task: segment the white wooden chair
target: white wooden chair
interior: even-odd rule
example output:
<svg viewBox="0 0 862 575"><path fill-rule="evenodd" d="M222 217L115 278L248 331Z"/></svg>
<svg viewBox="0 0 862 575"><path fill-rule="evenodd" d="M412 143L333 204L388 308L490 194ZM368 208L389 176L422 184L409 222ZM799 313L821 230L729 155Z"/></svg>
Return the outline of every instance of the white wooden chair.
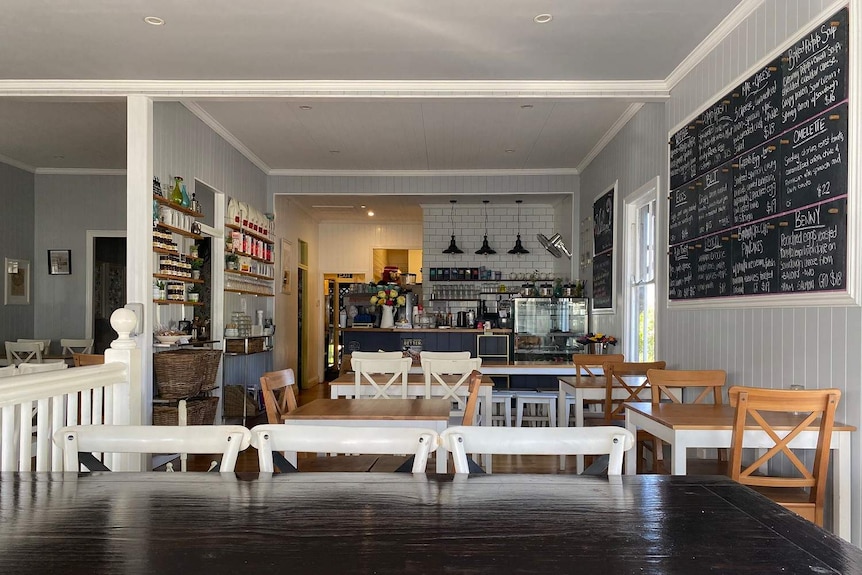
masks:
<svg viewBox="0 0 862 575"><path fill-rule="evenodd" d="M260 471L272 473L274 469L274 458L278 460L280 471L296 471L279 452L318 452L389 455L396 454L413 454L412 473L425 473L429 453L437 448L438 436L435 430L420 428L316 426L310 427L302 426L265 424L254 427L251 431L251 445L258 450Z"/></svg>
<svg viewBox="0 0 862 575"><path fill-rule="evenodd" d="M462 413L465 406L467 385L472 372L480 370L482 358L470 358L468 352L454 352L458 354L466 353L466 357L452 358L430 357L425 354L430 352L421 352L420 357L425 383L425 398L432 398L432 386L438 386L442 391L440 398L450 400L454 404L458 404L452 415L456 416ZM453 384L447 381L446 375L459 377Z"/></svg>
<svg viewBox="0 0 862 575"><path fill-rule="evenodd" d="M616 426L561 428L473 427L456 426L446 429L440 436L441 444L452 454L456 473L470 473L467 453L539 455L609 455L609 460L607 471L608 475L622 475L623 453L634 446L634 435L627 430Z"/></svg>
<svg viewBox="0 0 862 575"><path fill-rule="evenodd" d="M63 355L72 355L76 353L87 354L93 354L94 339L77 339L61 338L60 343Z"/></svg>
<svg viewBox="0 0 862 575"><path fill-rule="evenodd" d="M63 452L64 471L77 472L82 464L91 471L108 469L91 453L118 453L169 454L173 453L212 454L221 453L222 457L218 471L223 472L234 472L238 453L249 447L251 434L246 427L231 425L171 426L137 426L86 425L63 427L54 434L53 441Z"/></svg>
<svg viewBox="0 0 862 575"><path fill-rule="evenodd" d="M16 341L19 343L41 343L42 345L41 350L44 356L49 353L52 340L50 339L38 339L18 338Z"/></svg>
<svg viewBox="0 0 862 575"><path fill-rule="evenodd" d="M0 367L0 378L11 377L19 374L18 367L14 365L9 365L4 367Z"/></svg>
<svg viewBox="0 0 862 575"><path fill-rule="evenodd" d="M363 359L395 359L404 357L403 353L399 351L383 351L371 352L355 351L350 354L350 363L351 371L355 371L352 365L352 358Z"/></svg>
<svg viewBox="0 0 862 575"><path fill-rule="evenodd" d="M43 359L42 350L45 345L41 342L32 341L28 342L16 342L6 341L5 345L7 361L9 365L19 365L25 363L43 363Z"/></svg>
<svg viewBox="0 0 862 575"><path fill-rule="evenodd" d="M388 399L395 397L407 399L407 387L409 370L412 364L412 359L399 356L391 359L381 359L375 358L371 359L357 358L355 352L352 360L355 384L354 397L360 399L363 384L370 385L372 394L368 396L375 399L379 398ZM397 396L392 393L398 391ZM400 386L400 391L396 389Z"/></svg>

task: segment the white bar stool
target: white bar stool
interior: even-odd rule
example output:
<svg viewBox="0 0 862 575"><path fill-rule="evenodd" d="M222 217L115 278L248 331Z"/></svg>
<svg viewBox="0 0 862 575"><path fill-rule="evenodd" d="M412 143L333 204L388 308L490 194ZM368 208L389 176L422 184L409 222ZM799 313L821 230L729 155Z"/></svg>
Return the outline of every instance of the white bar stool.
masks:
<svg viewBox="0 0 862 575"><path fill-rule="evenodd" d="M491 417L492 425L496 422L502 422L505 427L511 427L512 423L512 401L516 393L509 391L500 391L494 390L492 393L492 408ZM496 411L499 406L499 413Z"/></svg>
<svg viewBox="0 0 862 575"><path fill-rule="evenodd" d="M532 391L518 391L515 396L516 402L516 427L521 427L524 421L535 423L542 421L548 422L549 427L554 427L557 425L556 418L556 403L558 395L556 392ZM538 412L543 405L547 408L547 414L543 415ZM529 415L524 415L524 409L525 405L531 406Z"/></svg>

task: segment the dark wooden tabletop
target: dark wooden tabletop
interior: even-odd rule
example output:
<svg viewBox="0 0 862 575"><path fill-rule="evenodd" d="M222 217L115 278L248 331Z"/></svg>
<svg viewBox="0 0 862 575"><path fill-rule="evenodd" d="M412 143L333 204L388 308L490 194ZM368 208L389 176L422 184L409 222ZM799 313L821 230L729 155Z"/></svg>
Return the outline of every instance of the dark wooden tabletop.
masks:
<svg viewBox="0 0 862 575"><path fill-rule="evenodd" d="M418 420L422 421L433 420L448 421L452 404L442 399L353 399L339 398L337 399L317 399L301 406L283 416L283 420Z"/></svg>
<svg viewBox="0 0 862 575"><path fill-rule="evenodd" d="M365 573L388 574L464 573L705 574L795 574L862 573L862 551L741 486L720 477L626 476L615 478L555 475L494 475L463 477L399 474L306 473L281 475L178 473L14 474L0 474L0 573L5 575L38 573L77 574L326 574Z"/></svg>

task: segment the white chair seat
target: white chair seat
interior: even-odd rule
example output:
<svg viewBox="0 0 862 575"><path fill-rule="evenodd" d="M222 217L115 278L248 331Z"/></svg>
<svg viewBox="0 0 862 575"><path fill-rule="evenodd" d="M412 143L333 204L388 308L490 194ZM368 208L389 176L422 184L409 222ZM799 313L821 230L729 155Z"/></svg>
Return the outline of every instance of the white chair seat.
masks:
<svg viewBox="0 0 862 575"><path fill-rule="evenodd" d="M553 392L545 392L529 391L525 390L516 392L515 401L516 418L515 427L521 427L525 421L535 424L546 421L549 427L556 427L556 409L557 393ZM527 406L529 406L527 415L524 413ZM542 407L547 408L542 411Z"/></svg>
<svg viewBox="0 0 862 575"><path fill-rule="evenodd" d="M513 400L516 394L510 391L494 390L492 393L492 411L491 416L492 426L494 422L502 422L505 427L512 427L512 418Z"/></svg>

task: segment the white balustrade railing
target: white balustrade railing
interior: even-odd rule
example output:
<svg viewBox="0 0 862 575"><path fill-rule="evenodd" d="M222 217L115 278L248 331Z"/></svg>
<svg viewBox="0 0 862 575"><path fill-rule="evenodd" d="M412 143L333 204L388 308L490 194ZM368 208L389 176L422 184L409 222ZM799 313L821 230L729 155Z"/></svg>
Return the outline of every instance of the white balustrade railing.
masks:
<svg viewBox="0 0 862 575"><path fill-rule="evenodd" d="M111 318L111 324L120 336L105 353L106 364L13 376L0 379L0 471L62 471L62 453L52 443L52 434L65 425L94 424L130 424L132 419L131 388L140 386L134 380L140 372L140 354L129 337L130 325L134 326L134 314L128 310L116 310ZM138 464L127 456L118 453L107 465L113 470L135 470Z"/></svg>

